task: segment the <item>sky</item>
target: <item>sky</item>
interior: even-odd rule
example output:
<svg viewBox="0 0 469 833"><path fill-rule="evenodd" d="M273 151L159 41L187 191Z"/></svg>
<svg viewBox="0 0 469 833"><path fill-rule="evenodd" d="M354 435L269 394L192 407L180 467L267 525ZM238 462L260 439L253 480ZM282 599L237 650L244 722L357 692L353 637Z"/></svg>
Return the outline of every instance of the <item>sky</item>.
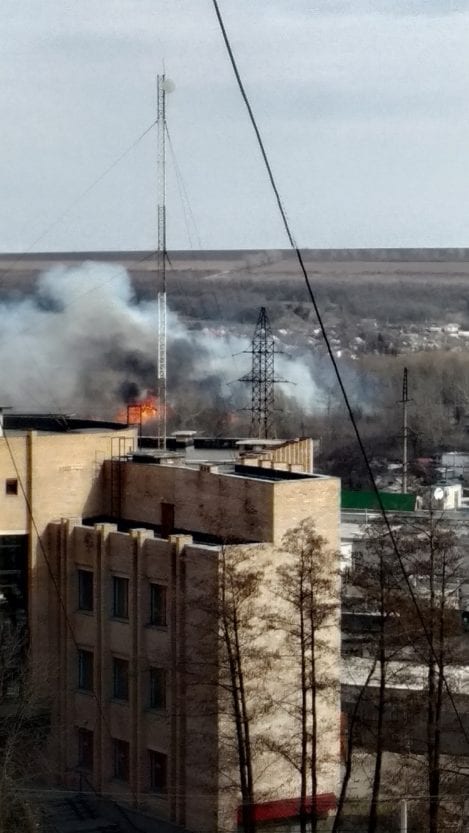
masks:
<svg viewBox="0 0 469 833"><path fill-rule="evenodd" d="M287 242L251 127L232 72L210 0L23 0L3 0L0 15L2 31L0 106L0 252L42 251L143 250L156 248L157 155L156 130L152 130L82 199L77 199L154 121L156 114L156 75L164 70L176 85L168 100L168 126L174 155L168 151L167 241L169 249L283 248ZM236 58L262 134L294 234L300 246L318 248L469 246L469 0L219 0Z"/></svg>

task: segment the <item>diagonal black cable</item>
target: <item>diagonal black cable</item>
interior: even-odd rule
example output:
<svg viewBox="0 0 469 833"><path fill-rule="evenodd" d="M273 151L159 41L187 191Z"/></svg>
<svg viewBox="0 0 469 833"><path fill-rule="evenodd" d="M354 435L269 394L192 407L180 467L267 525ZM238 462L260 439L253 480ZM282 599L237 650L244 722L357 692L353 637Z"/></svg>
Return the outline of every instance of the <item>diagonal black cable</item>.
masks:
<svg viewBox="0 0 469 833"><path fill-rule="evenodd" d="M7 269L2 271L1 277L2 279L11 274L17 264L21 262L29 254L30 254L37 244L43 240L49 233L53 229L66 217L72 212L76 205L80 202L111 172L140 142L157 124L157 120L154 120L112 163L67 205L57 217L49 223L41 233L32 242L27 249L18 255Z"/></svg>
<svg viewBox="0 0 469 833"><path fill-rule="evenodd" d="M354 432L379 509L384 521L397 559L423 631L430 648L430 652L444 683L447 694L465 739L469 745L469 737L462 720L442 666L434 648L415 593L406 571L393 530L381 498L349 399L312 287L310 279L300 249L296 243L291 229L256 120L240 75L217 0L212 1L225 45L240 92L246 106L250 120L256 136L258 144L289 242L296 255L304 279L308 294L314 309L327 350Z"/></svg>

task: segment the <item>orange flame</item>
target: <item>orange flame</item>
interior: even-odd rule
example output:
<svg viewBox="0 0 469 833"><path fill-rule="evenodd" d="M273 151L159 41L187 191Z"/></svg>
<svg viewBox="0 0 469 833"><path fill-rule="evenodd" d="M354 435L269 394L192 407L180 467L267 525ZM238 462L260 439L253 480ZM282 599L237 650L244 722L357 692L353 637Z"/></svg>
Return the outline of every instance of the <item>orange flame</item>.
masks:
<svg viewBox="0 0 469 833"><path fill-rule="evenodd" d="M116 421L126 423L130 425L143 424L156 420L159 412L159 406L157 397L148 393L146 396L123 407L119 410L116 416Z"/></svg>

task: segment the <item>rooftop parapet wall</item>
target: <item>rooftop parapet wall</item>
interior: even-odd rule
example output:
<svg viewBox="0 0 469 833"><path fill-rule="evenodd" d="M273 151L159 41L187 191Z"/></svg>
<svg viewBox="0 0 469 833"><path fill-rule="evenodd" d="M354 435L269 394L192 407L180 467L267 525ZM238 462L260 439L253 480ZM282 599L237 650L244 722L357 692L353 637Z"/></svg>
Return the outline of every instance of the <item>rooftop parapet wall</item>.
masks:
<svg viewBox="0 0 469 833"><path fill-rule="evenodd" d="M340 481L334 478L314 476L304 476L294 480L280 478L273 480L259 476L201 470L191 468L126 462L121 464L121 492L120 517L125 520L156 526L163 525L164 503L174 507L173 529L214 536L222 540L237 542L279 542L286 531L304 518L312 517L333 547L337 546ZM107 481L109 485L111 463L106 464Z"/></svg>
<svg viewBox="0 0 469 833"><path fill-rule="evenodd" d="M174 505L174 528L230 540L265 541L271 540L273 525L273 483L249 478L239 477L203 470L180 467L126 463L121 466L122 486L121 518L148 524L162 525L162 504Z"/></svg>
<svg viewBox="0 0 469 833"><path fill-rule="evenodd" d="M340 544L340 495L341 487L339 478L319 476L275 483L274 496L274 523L272 540L276 543L280 543L286 532L297 526L303 520L309 518L313 520L318 533L326 539L328 547L333 551L338 551Z"/></svg>

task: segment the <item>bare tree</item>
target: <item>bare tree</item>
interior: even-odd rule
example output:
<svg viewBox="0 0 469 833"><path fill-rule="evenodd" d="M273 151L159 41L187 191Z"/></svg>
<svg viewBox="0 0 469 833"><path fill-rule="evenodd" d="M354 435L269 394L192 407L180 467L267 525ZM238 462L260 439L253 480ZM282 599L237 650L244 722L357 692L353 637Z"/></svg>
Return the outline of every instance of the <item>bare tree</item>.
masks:
<svg viewBox="0 0 469 833"><path fill-rule="evenodd" d="M255 618L254 600L258 595L263 573L250 566L244 551L236 551L234 547L225 547L221 549L220 564L220 636L225 662L225 681L227 682L236 736L239 778L242 806L242 826L245 833L255 833L255 820L253 815L254 797L253 753L251 731L252 713L248 698L248 682L246 678L247 667L252 658Z"/></svg>
<svg viewBox="0 0 469 833"><path fill-rule="evenodd" d="M428 828L431 833L440 831L441 790L445 769L442 759L441 745L444 713L453 706L448 701L446 686L447 671L457 656L457 637L462 631L458 605L458 594L462 577L461 568L461 555L455 534L448 526L443 516L430 512L428 518L402 527L399 536L399 546L404 558L409 577L414 586L417 605L412 600L402 608L402 620L414 634L413 645L416 659L425 665L427 681L425 693L426 727L426 757L428 804Z"/></svg>
<svg viewBox="0 0 469 833"><path fill-rule="evenodd" d="M376 711L374 754L374 764L368 820L368 833L375 833L377 828L385 738L385 714L388 703L388 670L389 664L401 647L401 640L396 631L399 621L399 600L401 593L402 580L389 531L385 523L378 522L367 527L365 533L363 550L357 560L354 572L354 584L360 595L358 603L359 609L366 610L374 615L374 627L366 635L366 648L373 666L377 670L378 684Z"/></svg>
<svg viewBox="0 0 469 833"><path fill-rule="evenodd" d="M407 766L413 771L414 789L419 780L418 771L424 761L427 801L419 804L420 810L425 806L424 817L429 830L434 833L444 829L449 813L453 811L448 801L442 801L442 785L453 790L457 777L457 765L442 750L442 734L450 716L455 720L446 690L447 670L458 658L460 642L457 638L462 629L458 607L458 592L461 580L461 559L456 537L442 516L430 512L426 518L394 523L392 540L386 524L378 523L367 529L362 553L352 579L361 597L360 605L374 614L375 629L367 636L366 645L371 662L376 665L376 679L374 707L368 728L368 738L372 738L374 762L367 830L372 833L377 829L382 773L383 756L389 743L398 748L403 772ZM398 675L406 703L407 725L402 721L393 730L391 714L395 706L393 673ZM423 679L422 690L409 696L413 675ZM408 751L404 748L402 737L404 728L411 731Z"/></svg>
<svg viewBox="0 0 469 833"><path fill-rule="evenodd" d="M195 655L187 658L186 673L192 686L197 685L201 690L200 707L207 713L212 712L216 722L216 741L218 752L213 755L219 770L217 786L240 801L240 825L244 833L255 833L256 769L256 755L259 750L264 720L270 709L271 701L265 682L265 676L270 669L271 653L265 636L265 623L262 617L261 589L264 582L263 548L258 546L222 545L218 553L216 565L212 565L212 579L208 580L208 571L199 580L191 611L191 628L196 627L203 637Z"/></svg>
<svg viewBox="0 0 469 833"><path fill-rule="evenodd" d="M47 728L42 707L29 674L26 635L23 629L13 625L6 617L0 623L0 833L16 833L20 830L25 833L37 833L40 828L40 812L38 806L29 799L28 780L36 775Z"/></svg>
<svg viewBox="0 0 469 833"><path fill-rule="evenodd" d="M330 833L336 833L340 830L350 779L352 774L353 758L355 743L355 733L359 718L359 714L362 701L376 668L376 657L370 666L366 679L355 701L347 728L347 736L344 740L344 748L343 752L344 764L344 769L341 786L336 808L334 819Z"/></svg>
<svg viewBox="0 0 469 833"><path fill-rule="evenodd" d="M300 830L304 833L310 825L314 832L317 828L317 815L315 806L318 793L318 778L325 759L319 749L320 736L325 732L324 722L319 728L319 698L330 701L336 720L337 712L334 708L338 700L337 668L328 665L327 656L331 646L337 639L338 579L336 554L328 550L326 540L318 534L311 520L304 520L284 536L281 549L288 553L288 558L277 568L276 591L281 600L275 619L275 627L283 633L287 650L292 659L292 685L284 704L298 729L275 743L271 740L271 747L286 759L298 772L300 781ZM324 721L324 711L320 717Z"/></svg>

